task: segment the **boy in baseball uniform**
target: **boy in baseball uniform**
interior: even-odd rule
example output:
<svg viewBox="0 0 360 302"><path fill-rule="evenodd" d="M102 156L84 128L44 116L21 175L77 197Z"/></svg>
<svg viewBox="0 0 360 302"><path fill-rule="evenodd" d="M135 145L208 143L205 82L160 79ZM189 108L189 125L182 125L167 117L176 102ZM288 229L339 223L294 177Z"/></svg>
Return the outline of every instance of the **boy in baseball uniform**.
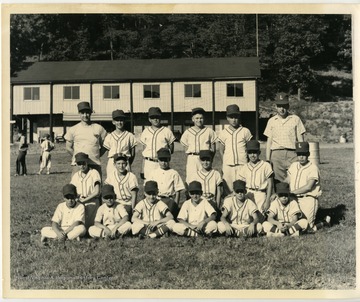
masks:
<svg viewBox="0 0 360 302"><path fill-rule="evenodd" d="M221 206L222 188L223 180L220 173L212 168L213 158L214 156L211 150L200 150L199 155L200 161L202 166L202 170L198 170L196 174L190 176L190 181L197 181L201 183L203 192L202 196L209 201L209 202L217 212L217 218L220 218L221 214Z"/></svg>
<svg viewBox="0 0 360 302"><path fill-rule="evenodd" d="M190 198L184 202L180 210L178 217L179 222L174 224L173 228L173 232L181 236L196 237L200 235L212 236L216 233L217 229L217 223L215 222L216 216L216 211L206 199L202 197L203 193L201 183L197 181L191 181L188 187Z"/></svg>
<svg viewBox="0 0 360 302"><path fill-rule="evenodd" d="M71 183L76 187L77 191L80 195L79 200L85 207L85 226L87 229L94 224L95 215L100 203L99 197L100 193L100 188L101 180L99 172L95 169L90 168L88 163L89 159L88 155L82 152L80 152L75 155L75 161L80 170L73 175L71 179Z"/></svg>
<svg viewBox="0 0 360 302"><path fill-rule="evenodd" d="M77 201L77 194L76 187L71 184L66 184L62 190L64 198L64 201L58 205L56 209L52 218L52 226L42 228L41 233L41 242L44 243L46 242L48 238L62 240L62 241L75 239L80 240L80 238L86 234L86 229L84 225L85 219L85 212L84 205Z"/></svg>
<svg viewBox="0 0 360 302"><path fill-rule="evenodd" d="M38 174L41 175L42 171L46 168L47 171L46 174L50 174L51 164L51 156L50 152L54 149L55 146L53 142L50 141L50 136L49 134L45 134L43 142L40 144L41 150L41 159L40 168Z"/></svg>
<svg viewBox="0 0 360 302"><path fill-rule="evenodd" d="M308 222L305 218L301 218L302 215L299 207L297 202L290 198L290 191L288 183L277 183L276 188L277 198L273 200L268 211L267 217L267 221L263 222L263 229L266 233L267 237L275 237L294 236L298 236L305 231L308 227Z"/></svg>
<svg viewBox="0 0 360 302"><path fill-rule="evenodd" d="M124 128L126 116L123 110L118 109L112 112L112 124L115 126L115 130L106 136L104 140L103 147L108 150L108 161L106 170L107 172L107 176L111 175L116 169L114 165L114 161L112 160L115 154L123 154L127 156L128 160L128 165L127 170L131 172L131 165L135 157L135 150L137 143L135 136Z"/></svg>
<svg viewBox="0 0 360 302"><path fill-rule="evenodd" d="M140 239L147 237L152 238L160 237L164 235L169 233L175 223L174 218L166 204L158 198L158 184L154 181L146 181L144 188L145 199L141 200L136 206L133 213L132 220L132 235L138 235Z"/></svg>
<svg viewBox="0 0 360 302"><path fill-rule="evenodd" d="M260 212L264 215L267 211L270 206L271 199L273 188L273 171L270 163L264 161L259 158L261 152L260 149L260 143L256 140L251 140L246 143L246 149L249 162L240 167L238 175L237 174L238 179L242 180L246 183L247 197L255 202Z"/></svg>
<svg viewBox="0 0 360 302"><path fill-rule="evenodd" d="M222 215L218 224L218 230L220 234L225 234L226 236L245 237L251 237L259 234L262 230L262 226L260 222L261 215L255 203L246 197L246 186L244 181L236 180L233 184L234 195L229 196L225 198L222 210Z"/></svg>
<svg viewBox="0 0 360 302"><path fill-rule="evenodd" d="M252 135L249 129L241 125L241 114L238 105L234 104L227 106L226 115L229 125L224 128L219 134L218 139L219 144L218 145L222 160L223 163L222 168L224 183L224 191L225 195L231 194L233 182L235 181L240 168L247 163L246 144L252 137Z"/></svg>
<svg viewBox="0 0 360 302"><path fill-rule="evenodd" d="M144 159L143 162L143 168L144 178L147 179L150 172L159 167L157 155L157 151L162 148L168 148L172 154L173 152L175 137L171 130L166 127L161 126L161 117L162 113L159 107L151 107L148 112L149 120L151 126L145 128L140 137L140 141L143 146L143 150L142 154Z"/></svg>
<svg viewBox="0 0 360 302"><path fill-rule="evenodd" d="M162 148L157 151L157 156L159 164L158 168L152 171L147 179L148 180L156 181L158 185L159 191L158 196L168 207L174 218L176 219L179 211L179 207L180 197L181 191L185 189L184 184L178 172L170 167L171 154L169 148Z"/></svg>
<svg viewBox="0 0 360 302"><path fill-rule="evenodd" d="M123 236L127 234L131 231L131 224L129 220L129 216L123 205L117 202L116 201L116 195L114 191L114 187L110 185L104 185L102 189L102 200L103 204L99 207L96 214L95 221L94 225L89 228L89 233L91 237L95 238L99 238L114 239Z"/></svg>
<svg viewBox="0 0 360 302"><path fill-rule="evenodd" d="M181 137L180 142L185 148L185 153L187 154L186 177L186 183L189 184L191 175L195 174L199 170L202 168L201 163L199 158L199 154L200 150L211 150L215 155L216 148L215 144L217 137L216 133L211 129L204 126L204 118L205 110L202 108L199 107L192 109L192 120L195 125L184 131Z"/></svg>
<svg viewBox="0 0 360 302"><path fill-rule="evenodd" d="M112 157L113 163L116 169L111 171L108 175L104 183L107 184L112 185L114 188L116 196L116 202L117 202L124 206L130 218L135 207L139 188L137 179L134 173L127 170L128 164L128 159L126 155L119 153L121 154L116 154Z"/></svg>

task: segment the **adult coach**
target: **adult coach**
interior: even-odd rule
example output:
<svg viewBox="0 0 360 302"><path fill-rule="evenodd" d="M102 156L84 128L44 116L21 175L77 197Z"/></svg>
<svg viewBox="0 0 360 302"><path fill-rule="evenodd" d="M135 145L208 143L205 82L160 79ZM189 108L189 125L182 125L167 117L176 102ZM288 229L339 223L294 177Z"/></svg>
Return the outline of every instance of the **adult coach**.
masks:
<svg viewBox="0 0 360 302"><path fill-rule="evenodd" d="M298 116L293 114L289 114L289 96L283 92L276 95L275 102L277 111L276 115L269 119L263 135L268 136L266 150L266 160L271 162L273 166L275 182L283 182L287 176L287 171L291 163L297 161L297 155L295 151L295 146L296 142L303 142L304 140L303 136L306 130L302 122Z"/></svg>
<svg viewBox="0 0 360 302"><path fill-rule="evenodd" d="M66 149L72 156L72 166L74 166L72 174L76 173L79 169L75 161L75 154L82 152L89 155L89 162L88 160L89 167L97 170L101 177L101 165L100 158L107 150L102 146L106 135L106 130L100 125L91 121L92 110L89 102L81 102L77 105L80 118L80 122L69 129L65 135L66 145Z"/></svg>

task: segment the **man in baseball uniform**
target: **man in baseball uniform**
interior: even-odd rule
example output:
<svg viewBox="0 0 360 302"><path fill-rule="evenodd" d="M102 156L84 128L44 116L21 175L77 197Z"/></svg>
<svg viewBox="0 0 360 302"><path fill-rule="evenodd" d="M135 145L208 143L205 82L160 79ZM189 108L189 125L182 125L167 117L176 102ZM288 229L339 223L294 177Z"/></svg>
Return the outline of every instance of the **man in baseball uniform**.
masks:
<svg viewBox="0 0 360 302"><path fill-rule="evenodd" d="M105 137L103 146L108 152L108 161L106 170L107 172L107 176L111 175L116 169L114 165L114 161L112 160L115 154L124 154L128 159L128 165L127 170L131 172L131 165L135 157L135 150L137 143L135 136L124 128L126 116L123 110L118 110L118 109L112 112L112 123L115 127L115 130Z"/></svg>
<svg viewBox="0 0 360 302"><path fill-rule="evenodd" d="M99 238L114 239L128 234L131 230L131 225L128 214L123 205L115 201L116 195L114 191L114 187L110 185L104 185L102 189L102 199L103 203L98 209L96 214L95 221L94 225L89 228L89 233L91 237L95 238Z"/></svg>
<svg viewBox="0 0 360 302"><path fill-rule="evenodd" d="M42 228L41 233L41 241L44 245L48 238L62 240L62 241L75 239L80 240L80 238L86 234L86 229L84 225L85 219L85 211L84 207L81 203L77 202L77 194L76 187L71 184L66 184L62 190L64 198L64 201L58 205L56 209L52 218L52 226Z"/></svg>
<svg viewBox="0 0 360 302"><path fill-rule="evenodd" d="M51 156L50 152L54 149L55 146L53 142L50 141L50 136L49 134L45 134L43 142L40 144L41 150L41 159L40 168L38 174L41 175L42 171L46 168L47 171L46 174L50 174L51 164Z"/></svg>
<svg viewBox="0 0 360 302"><path fill-rule="evenodd" d="M277 110L277 114L269 119L263 135L268 136L266 148L266 160L271 162L273 166L275 182L283 182L287 176L287 170L291 164L297 160L297 156L295 152L295 143L304 141L303 136L306 130L302 122L299 117L293 114L289 114L289 99L288 95L284 93L276 94L275 102Z"/></svg>
<svg viewBox="0 0 360 302"><path fill-rule="evenodd" d="M114 163L116 169L111 172L107 177L104 183L108 184L113 186L116 194L116 201L124 206L130 218L135 207L139 188L137 179L134 173L127 170L128 164L128 157L123 153L113 155L112 159Z"/></svg>
<svg viewBox="0 0 360 302"><path fill-rule="evenodd" d="M232 185L236 178L240 168L247 163L246 148L245 149L246 143L253 137L249 129L241 125L241 114L238 105L234 104L226 107L226 115L229 125L227 126L219 133L218 140L219 151L223 162L222 169L223 174L225 195L229 195L232 191Z"/></svg>
<svg viewBox="0 0 360 302"><path fill-rule="evenodd" d="M148 112L149 120L151 126L145 128L140 137L140 141L144 148L142 154L144 158L143 164L143 168L144 178L147 179L150 172L159 167L157 155L157 151L162 148L168 148L173 154L175 137L171 130L166 127L161 126L161 117L162 113L159 107L151 107Z"/></svg>
<svg viewBox="0 0 360 302"><path fill-rule="evenodd" d="M277 198L272 202L268 211L268 215L267 220L263 224L263 229L266 233L267 237L282 237L287 235L294 236L298 236L302 233L307 230L308 226L308 221L300 216L302 216L298 203L295 200L290 198L290 191L288 183L277 183L276 188Z"/></svg>
<svg viewBox="0 0 360 302"><path fill-rule="evenodd" d="M202 108L199 107L192 109L192 120L195 125L184 131L181 137L180 142L185 148L185 153L187 154L186 177L186 183L189 184L191 175L195 174L199 170L202 168L201 163L199 158L199 154L200 150L211 150L215 155L216 148L215 144L217 137L215 131L209 128L204 126L204 118L205 110Z"/></svg>
<svg viewBox="0 0 360 302"><path fill-rule="evenodd" d="M175 223L174 218L166 204L158 198L158 184L154 181L146 181L144 188L145 199L141 200L136 206L133 213L132 220L132 235L139 235L139 238L142 239L146 237L153 238L160 237L164 235L169 233Z"/></svg>
<svg viewBox="0 0 360 302"><path fill-rule="evenodd" d="M147 181L151 180L157 182L159 190L158 196L168 207L174 218L176 219L179 211L179 207L180 197L181 191L185 189L184 184L178 172L170 167L171 154L169 148L162 148L157 151L157 156L159 164L159 167L151 172L148 176Z"/></svg>
<svg viewBox="0 0 360 302"><path fill-rule="evenodd" d="M211 236L215 234L217 230L217 223L215 222L216 216L216 211L206 199L202 197L202 187L200 182L194 181L188 185L189 193L191 198L185 201L180 210L178 217L178 223L173 224L173 232L181 236L196 237L199 235Z"/></svg>
<svg viewBox="0 0 360 302"><path fill-rule="evenodd" d="M100 176L102 175L100 158L106 151L106 149L102 148L106 134L106 130L100 125L91 121L92 108L88 102L80 102L77 106L81 121L69 129L65 135L66 145L67 152L72 155L73 174L79 170L79 166L76 165L75 155L81 151L89 155L89 161L88 163L89 167L98 171Z"/></svg>
<svg viewBox="0 0 360 302"><path fill-rule="evenodd" d="M99 197L100 193L100 188L101 180L99 172L95 169L90 168L89 163L89 156L82 152L80 152L75 155L75 161L78 166L80 170L73 175L71 179L71 183L75 186L79 195L79 200L85 207L85 225L86 229L87 229L94 224L95 215L100 203Z"/></svg>
<svg viewBox="0 0 360 302"><path fill-rule="evenodd" d="M255 202L260 212L264 215L267 211L270 206L271 199L273 188L273 171L270 163L264 161L259 158L261 152L260 149L260 143L256 140L251 140L246 143L246 148L249 162L242 166L239 171L239 174L237 175L238 179L243 180L246 184L247 193L247 197Z"/></svg>
<svg viewBox="0 0 360 302"><path fill-rule="evenodd" d="M260 222L261 215L255 203L246 197L246 189L245 182L237 179L233 184L234 195L231 195L225 198L222 210L222 215L220 220L218 223L218 230L220 234L225 234L226 236L245 237L251 237L258 234L262 231L262 226Z"/></svg>

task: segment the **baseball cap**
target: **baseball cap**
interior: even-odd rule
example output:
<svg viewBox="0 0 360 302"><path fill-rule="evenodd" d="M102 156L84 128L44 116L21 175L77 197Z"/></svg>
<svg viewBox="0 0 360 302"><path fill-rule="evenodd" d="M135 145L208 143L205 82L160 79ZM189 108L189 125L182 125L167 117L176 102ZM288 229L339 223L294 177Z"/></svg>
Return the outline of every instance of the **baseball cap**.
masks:
<svg viewBox="0 0 360 302"><path fill-rule="evenodd" d="M114 198L116 198L116 195L114 191L114 187L112 185L106 184L104 185L103 185L102 189L102 193L101 193L103 198L109 197L110 196Z"/></svg>
<svg viewBox="0 0 360 302"><path fill-rule="evenodd" d="M233 188L235 192L236 192L240 191L245 192L246 188L246 183L244 181L240 180L235 180L233 183Z"/></svg>
<svg viewBox="0 0 360 302"><path fill-rule="evenodd" d="M193 181L189 183L188 190L190 192L202 192L202 186L200 182L196 181Z"/></svg>
<svg viewBox="0 0 360 302"><path fill-rule="evenodd" d="M161 109L158 107L150 107L148 111L148 115L150 118L153 117L160 117L162 114Z"/></svg>
<svg viewBox="0 0 360 302"><path fill-rule="evenodd" d="M67 184L65 185L64 185L62 189L63 195L64 196L72 195L70 196L75 197L77 196L77 191L76 187L72 184Z"/></svg>
<svg viewBox="0 0 360 302"><path fill-rule="evenodd" d="M145 183L144 190L146 193L151 192L158 192L158 185L156 181L155 181L150 180Z"/></svg>
<svg viewBox="0 0 360 302"><path fill-rule="evenodd" d="M229 104L226 108L226 115L229 116L239 116L241 113L238 105L234 104L230 105Z"/></svg>
<svg viewBox="0 0 360 302"><path fill-rule="evenodd" d="M112 119L125 119L126 117L126 116L123 110L120 110L118 109L112 112Z"/></svg>
<svg viewBox="0 0 360 302"><path fill-rule="evenodd" d="M288 194L290 193L289 184L287 183L281 182L276 184L276 193L279 194Z"/></svg>
<svg viewBox="0 0 360 302"><path fill-rule="evenodd" d="M296 145L296 153L308 153L309 151L309 143L307 142L297 142Z"/></svg>
<svg viewBox="0 0 360 302"><path fill-rule="evenodd" d="M162 158L171 158L171 154L169 149L167 148L162 148L157 151L157 156L159 159Z"/></svg>
<svg viewBox="0 0 360 302"><path fill-rule="evenodd" d="M75 157L75 162L87 162L89 158L88 154L81 152L80 152L76 154Z"/></svg>
<svg viewBox="0 0 360 302"><path fill-rule="evenodd" d="M279 93L275 96L275 104L278 105L288 105L289 103L289 98L288 94L287 94L283 92Z"/></svg>
<svg viewBox="0 0 360 302"><path fill-rule="evenodd" d="M204 109L200 107L195 107L197 108L193 108L192 111L192 116L196 115L197 114L204 114L205 112L205 110Z"/></svg>
<svg viewBox="0 0 360 302"><path fill-rule="evenodd" d="M246 143L246 150L249 151L259 151L260 149L260 143L256 140L251 140Z"/></svg>
<svg viewBox="0 0 360 302"><path fill-rule="evenodd" d="M125 154L121 153L118 153L113 156L114 161L122 160L127 161L128 159L128 158Z"/></svg>
<svg viewBox="0 0 360 302"><path fill-rule="evenodd" d="M204 158L208 158L212 159L213 157L213 152L210 150L200 150L199 154L199 158L201 159Z"/></svg>
<svg viewBox="0 0 360 302"><path fill-rule="evenodd" d="M80 102L79 104L78 102L77 108L78 106L78 110L79 112L84 111L88 111L92 112L92 110L89 102Z"/></svg>

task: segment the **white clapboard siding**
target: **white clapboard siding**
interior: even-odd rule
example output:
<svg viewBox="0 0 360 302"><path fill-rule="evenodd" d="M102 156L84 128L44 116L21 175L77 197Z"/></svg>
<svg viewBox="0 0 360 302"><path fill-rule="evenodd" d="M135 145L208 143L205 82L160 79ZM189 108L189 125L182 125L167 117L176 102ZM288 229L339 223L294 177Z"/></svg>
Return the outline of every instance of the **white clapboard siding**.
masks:
<svg viewBox="0 0 360 302"><path fill-rule="evenodd" d="M13 113L17 115L20 114L49 114L50 110L50 85L14 85L13 90L13 100L14 98L13 106ZM39 100L28 100L24 101L24 87L39 87Z"/></svg>
<svg viewBox="0 0 360 302"><path fill-rule="evenodd" d="M109 83L103 84L102 82L98 84L93 84L93 109L96 114L100 114L109 113L117 109L122 109L125 113L130 111L130 83ZM120 96L119 99L104 99L103 90L103 86L119 86L119 92Z"/></svg>
<svg viewBox="0 0 360 302"><path fill-rule="evenodd" d="M77 106L78 102L85 101L90 102L90 84L74 84L68 83L70 84L59 84L53 85L54 105L54 113L78 113ZM64 96L64 87L68 87L66 86L79 86L80 98L71 100L67 99L65 101Z"/></svg>
<svg viewBox="0 0 360 302"><path fill-rule="evenodd" d="M171 112L171 82L150 82L148 83L133 83L133 105L134 113L148 112L149 107L158 107L164 112ZM143 85L160 85L160 98L148 98L144 99L143 94Z"/></svg>

